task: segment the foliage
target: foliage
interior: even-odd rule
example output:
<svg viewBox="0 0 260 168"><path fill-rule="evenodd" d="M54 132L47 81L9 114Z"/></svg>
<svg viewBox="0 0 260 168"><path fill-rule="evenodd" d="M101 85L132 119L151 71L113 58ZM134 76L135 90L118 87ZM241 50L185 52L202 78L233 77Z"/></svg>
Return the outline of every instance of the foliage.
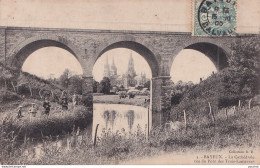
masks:
<svg viewBox="0 0 260 168"><path fill-rule="evenodd" d="M110 79L107 77L103 77L103 78L100 82L99 87L98 91L99 89L99 93L109 94L110 92L111 84L110 83Z"/></svg>
<svg viewBox="0 0 260 168"><path fill-rule="evenodd" d="M241 38L239 42L235 43L232 48L234 52L231 56L229 60L229 64L232 69L233 69L235 73L239 73L241 77L239 82L241 83L242 90L245 92L250 91L248 92L255 93L259 92L260 66L260 46L259 42L260 40L260 36L258 35L259 36L254 36L245 38Z"/></svg>
<svg viewBox="0 0 260 168"><path fill-rule="evenodd" d="M82 78L78 77L80 76L74 75L69 78L68 92L72 95L74 93L82 95Z"/></svg>
<svg viewBox="0 0 260 168"><path fill-rule="evenodd" d="M93 81L93 93L97 93L98 92L99 82L98 82L94 80Z"/></svg>
<svg viewBox="0 0 260 168"><path fill-rule="evenodd" d="M65 89L68 89L69 83L70 73L69 69L65 69L63 73L59 78L59 82L61 86Z"/></svg>
<svg viewBox="0 0 260 168"><path fill-rule="evenodd" d="M148 81L144 84L144 88L146 88L150 89L150 80Z"/></svg>
<svg viewBox="0 0 260 168"><path fill-rule="evenodd" d="M191 88L192 88L194 84L191 82L185 83L187 82L178 81L177 84L173 84L172 86L171 93L171 105L174 106L179 104L183 98L184 94Z"/></svg>

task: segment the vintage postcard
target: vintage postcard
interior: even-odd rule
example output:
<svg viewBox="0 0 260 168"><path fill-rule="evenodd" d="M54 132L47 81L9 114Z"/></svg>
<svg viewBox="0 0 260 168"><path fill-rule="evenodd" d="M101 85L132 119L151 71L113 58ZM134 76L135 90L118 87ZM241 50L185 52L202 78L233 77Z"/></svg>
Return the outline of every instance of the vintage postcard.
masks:
<svg viewBox="0 0 260 168"><path fill-rule="evenodd" d="M258 167L260 163L260 54L260 0L92 0L0 0L0 164L4 167L15 165L23 166L32 165L243 165L247 167Z"/></svg>

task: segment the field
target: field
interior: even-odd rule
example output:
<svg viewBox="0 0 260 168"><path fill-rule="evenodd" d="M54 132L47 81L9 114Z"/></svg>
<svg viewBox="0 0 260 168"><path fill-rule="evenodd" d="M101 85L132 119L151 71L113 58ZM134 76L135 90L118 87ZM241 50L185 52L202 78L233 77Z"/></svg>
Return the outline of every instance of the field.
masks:
<svg viewBox="0 0 260 168"><path fill-rule="evenodd" d="M133 98L129 99L127 96L127 98L123 98L121 99L120 100L119 95L96 95L98 96L94 96L93 99L94 103L99 103L116 104L126 104L131 105L142 106L146 107L150 105L149 104L148 102L144 102L146 101L144 100L149 98L148 96L144 96L138 95Z"/></svg>
<svg viewBox="0 0 260 168"><path fill-rule="evenodd" d="M111 134L111 132L104 132L102 138L97 139L96 147L93 143L93 140L88 137L83 130L74 130L65 138L63 138L61 142L48 139L42 140L41 153L40 155L30 141L26 141L17 148L15 140L8 143L4 142L14 147L10 150L6 150L4 156L2 152L1 163L4 164L89 164L120 164L131 163L134 159L136 164L142 159L150 157L160 157L166 155L178 155L194 153L205 151L221 151L231 149L251 149L256 153L260 146L259 139L259 116L260 107L256 106L249 110L245 107L234 112L230 108L227 116L224 109L216 112L214 124L210 117L206 116L202 118L187 121L186 128L183 122L179 123L176 128L167 130L160 128L153 129L148 139L144 130L139 130L129 136L125 136L129 133L120 131L115 134ZM11 137L5 136L1 136L7 139ZM3 139L1 143L3 144Z"/></svg>

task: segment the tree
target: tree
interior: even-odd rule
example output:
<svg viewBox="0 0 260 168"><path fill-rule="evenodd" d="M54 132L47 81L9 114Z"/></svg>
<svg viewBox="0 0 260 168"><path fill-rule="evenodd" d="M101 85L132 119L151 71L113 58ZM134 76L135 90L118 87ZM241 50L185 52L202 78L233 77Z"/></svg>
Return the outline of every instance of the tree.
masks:
<svg viewBox="0 0 260 168"><path fill-rule="evenodd" d="M148 81L144 84L144 88L146 88L150 89L150 80Z"/></svg>
<svg viewBox="0 0 260 168"><path fill-rule="evenodd" d="M229 65L233 72L231 73L235 73L239 74L235 82L239 83L239 90L241 94L241 97L251 97L258 93L259 92L259 88L260 66L260 47L259 40L260 42L260 37L259 35L254 37L249 37L241 39L232 46L233 52L229 60Z"/></svg>
<svg viewBox="0 0 260 168"><path fill-rule="evenodd" d="M93 81L93 93L97 93L98 91L99 82L98 82L94 80Z"/></svg>
<svg viewBox="0 0 260 168"><path fill-rule="evenodd" d="M106 94L110 93L110 88L111 86L110 81L108 77L104 77L100 82L99 89L100 92Z"/></svg>
<svg viewBox="0 0 260 168"><path fill-rule="evenodd" d="M59 79L60 83L60 84L63 88L68 89L69 83L70 72L69 69L65 69L63 73L60 77Z"/></svg>
<svg viewBox="0 0 260 168"><path fill-rule="evenodd" d="M80 76L76 75L74 75L70 77L68 81L68 91L71 95L72 94L75 92L78 94L82 94L82 78L81 80Z"/></svg>

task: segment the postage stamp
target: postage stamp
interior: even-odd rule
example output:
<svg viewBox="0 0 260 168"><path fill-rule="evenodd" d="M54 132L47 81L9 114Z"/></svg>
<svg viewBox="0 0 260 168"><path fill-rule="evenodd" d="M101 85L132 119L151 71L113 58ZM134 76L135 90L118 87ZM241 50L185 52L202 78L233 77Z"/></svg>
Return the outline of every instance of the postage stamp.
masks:
<svg viewBox="0 0 260 168"><path fill-rule="evenodd" d="M193 31L192 31L194 36L234 36L236 33L236 17L237 19L236 10L236 0L194 0L193 15L193 25L192 27Z"/></svg>

